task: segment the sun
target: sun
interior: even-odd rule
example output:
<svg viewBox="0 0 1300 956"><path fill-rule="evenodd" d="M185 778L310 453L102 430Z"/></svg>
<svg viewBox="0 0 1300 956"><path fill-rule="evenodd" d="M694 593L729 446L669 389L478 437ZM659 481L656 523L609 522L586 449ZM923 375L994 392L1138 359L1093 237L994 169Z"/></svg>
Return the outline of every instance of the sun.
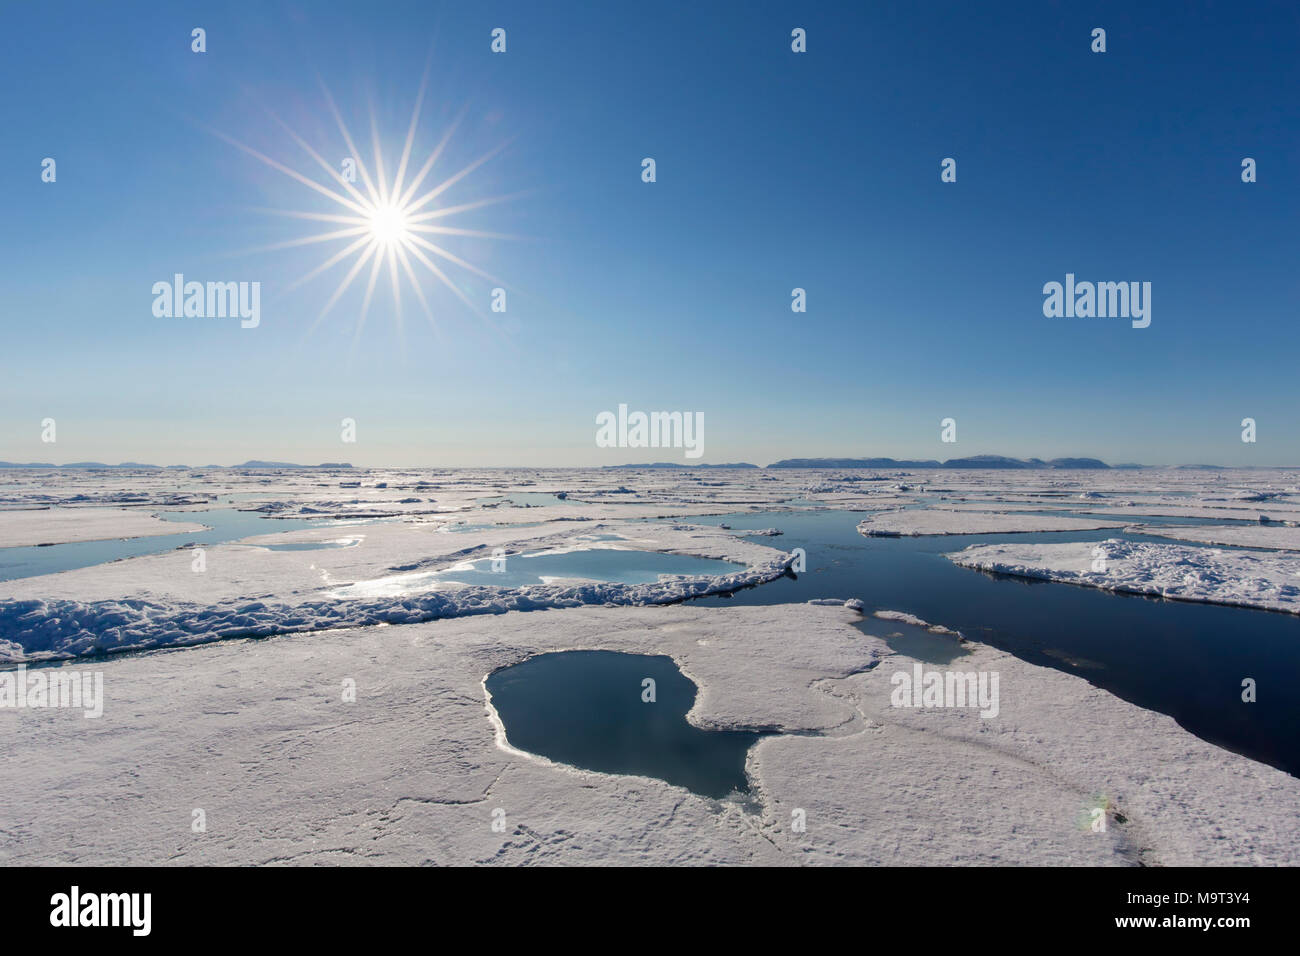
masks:
<svg viewBox="0 0 1300 956"><path fill-rule="evenodd" d="M351 175L329 163L323 155L270 110L271 117L328 176L324 183L212 128L208 131L336 204L335 212L264 209L269 214L331 224L328 231L246 251L255 253L321 243L343 242L344 246L283 290L286 294L346 261L351 264L306 334L312 332L365 270L365 294L357 319L357 337L364 326L380 275L387 271L399 332L402 320L402 279L403 275L436 333L438 326L420 277L435 279L488 324L492 324L483 303L470 299L456 271L467 272L507 289L509 284L456 255L435 240L441 235L516 240L519 236L447 225L448 218L515 198L520 194L496 196L452 205L440 205L439 198L504 149L504 143L432 186L425 183L460 121L453 121L417 170L411 156L428 80L426 70L395 171L390 174L382 152L381 138L372 109L370 119L372 164L368 164L322 80L322 92L338 128L351 168Z"/></svg>
<svg viewBox="0 0 1300 956"><path fill-rule="evenodd" d="M390 203L375 207L368 217L368 224L371 238L380 245L389 246L399 243L407 243L410 238L409 214L406 209Z"/></svg>

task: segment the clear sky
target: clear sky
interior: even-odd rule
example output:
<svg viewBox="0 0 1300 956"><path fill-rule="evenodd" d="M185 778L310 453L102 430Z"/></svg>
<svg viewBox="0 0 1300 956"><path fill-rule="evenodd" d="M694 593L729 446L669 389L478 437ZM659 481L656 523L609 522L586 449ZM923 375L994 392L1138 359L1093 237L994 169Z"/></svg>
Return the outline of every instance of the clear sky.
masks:
<svg viewBox="0 0 1300 956"><path fill-rule="evenodd" d="M214 464L255 458L371 465L583 465L681 458L674 450L597 448L595 416L618 407L703 413L705 462L823 456L1093 455L1111 461L1300 464L1297 304L1300 293L1300 7L1293 3L826 3L420 2L68 3L50 0L0 10L1 206L0 459ZM356 215L230 143L233 139L342 193L275 116L336 167L349 153L321 87L328 88L372 173L371 110L391 181L427 63L429 81L412 147L412 171L464 113L420 193L500 148L421 211L510 196L430 223L519 238L425 233L426 240L507 284L507 312L489 312L493 281L429 253L475 310L414 261L435 321L432 325L403 277L400 316L384 270L358 330L370 265L317 323L352 259L291 290L289 286L355 240L247 251L348 226L270 214L270 210ZM1151 282L1151 327L1135 330L1126 319L1043 317L1043 283L1081 280ZM261 282L261 320L155 317L152 285L178 273L188 280ZM942 418L957 420L957 443L940 443ZM1257 420L1257 443L1241 442L1242 418ZM1241 182L1242 158L1256 159L1258 182ZM944 157L957 160L957 182L939 181ZM793 28L807 30L807 53L791 52ZM791 312L793 288L807 290L807 313ZM1091 52L1093 27L1107 30L1105 54ZM657 182L642 182L642 158L655 158ZM206 30L206 53L191 52L193 28ZM342 419L356 420L356 443L342 442ZM506 53L489 49L496 27L506 29ZM43 158L56 159L56 182L42 182ZM56 443L41 442L45 418L56 420Z"/></svg>

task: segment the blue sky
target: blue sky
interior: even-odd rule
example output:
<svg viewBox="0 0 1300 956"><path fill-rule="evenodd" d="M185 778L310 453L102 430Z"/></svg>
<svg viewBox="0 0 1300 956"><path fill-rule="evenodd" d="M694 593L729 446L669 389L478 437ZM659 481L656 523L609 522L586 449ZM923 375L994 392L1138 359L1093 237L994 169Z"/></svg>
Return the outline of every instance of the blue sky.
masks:
<svg viewBox="0 0 1300 956"><path fill-rule="evenodd" d="M1111 461L1300 464L1297 304L1300 299L1300 9L1293 4L969 3L778 4L608 3L52 3L7 7L0 30L0 172L4 193L0 459L210 464L261 458L382 465L594 465L681 457L674 451L596 448L595 415L618 408L703 412L706 462L817 456L1095 455ZM421 163L461 110L465 115L427 182L433 185L499 146L501 151L437 197L439 207L516 195L445 220L453 226L523 238L428 237L508 285L507 311L489 324L425 272L435 331L405 284L400 323L385 272L358 334L367 270L308 335L348 264L289 292L285 288L348 242L239 254L339 226L269 215L264 209L347 212L213 134L216 130L326 184L327 176L268 113L268 107L333 164L348 153L320 90L324 81L369 163L371 108L392 177L427 59L430 80L412 155ZM1042 286L1070 272L1082 280L1152 282L1152 326L1135 330L1123 319L1044 318ZM152 284L180 272L189 280L261 282L261 325L243 330L236 319L154 317ZM494 283L444 262L460 292L486 310ZM943 417L957 419L957 444L939 442ZM807 29L808 53L790 52L792 28ZM957 159L957 183L940 183L942 158ZM1241 182L1242 157L1258 161L1258 183ZM808 312L790 312L792 288L807 289ZM1090 52L1092 28L1107 29L1107 53ZM494 27L507 30L507 53L489 51ZM1258 443L1239 440L1246 416L1258 421ZM192 28L206 29L207 53L190 51ZM57 182L41 182L42 158L57 160ZM41 442L42 419L57 421L57 443ZM341 419L355 419L357 442L341 442ZM657 182L640 180L645 156L657 160Z"/></svg>

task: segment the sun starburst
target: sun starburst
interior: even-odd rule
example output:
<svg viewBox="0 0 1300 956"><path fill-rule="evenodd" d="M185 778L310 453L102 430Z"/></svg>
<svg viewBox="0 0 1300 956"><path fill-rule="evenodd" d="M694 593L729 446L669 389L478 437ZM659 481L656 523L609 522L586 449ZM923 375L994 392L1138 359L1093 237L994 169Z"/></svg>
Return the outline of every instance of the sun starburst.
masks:
<svg viewBox="0 0 1300 956"><path fill-rule="evenodd" d="M269 214L331 224L325 231L244 252L257 253L325 243L344 243L314 268L285 287L285 295L343 264L350 264L305 334L310 335L369 266L355 333L359 337L367 317L381 273L387 270L397 325L401 331L403 276L436 333L439 327L420 277L432 277L488 324L492 323L481 303L472 300L453 278L457 272L475 275L507 289L507 283L450 251L432 237L444 236L509 239L519 236L459 227L444 222L452 217L515 198L520 194L496 196L450 206L437 206L436 200L499 153L507 144L500 144L451 175L421 192L462 118L455 118L408 182L408 174L428 81L427 70L420 86L395 173L389 178L373 108L369 111L373 168L367 164L324 81L320 83L324 98L349 153L352 169L337 169L271 109L266 111L297 145L330 177L324 183L215 129L213 134L318 194L333 201L340 211L262 209Z"/></svg>

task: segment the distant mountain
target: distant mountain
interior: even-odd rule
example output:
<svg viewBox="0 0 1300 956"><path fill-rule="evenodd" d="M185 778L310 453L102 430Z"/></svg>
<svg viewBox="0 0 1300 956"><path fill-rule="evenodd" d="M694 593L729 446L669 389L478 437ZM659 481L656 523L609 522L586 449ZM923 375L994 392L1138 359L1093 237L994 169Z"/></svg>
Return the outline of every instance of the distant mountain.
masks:
<svg viewBox="0 0 1300 956"><path fill-rule="evenodd" d="M1046 461L1037 458L1019 459L995 455L977 455L964 458L951 459L943 462L935 460L902 460L890 458L835 458L787 459L769 464L767 468L802 468L807 469L830 468L915 469L1109 469L1109 465L1097 459L1080 457L1059 458Z"/></svg>
<svg viewBox="0 0 1300 956"><path fill-rule="evenodd" d="M1053 468L1072 469L1108 469L1112 467L1099 459L1079 457L1081 458L1059 458L1048 460L1047 465Z"/></svg>
<svg viewBox="0 0 1300 956"><path fill-rule="evenodd" d="M158 469L160 466L130 462L112 465L106 463L90 461L69 463L58 465L51 463L19 463L0 461L0 468L54 468L92 470L130 469Z"/></svg>
<svg viewBox="0 0 1300 956"><path fill-rule="evenodd" d="M1045 467L1045 463L1038 459L1023 460L995 455L977 455L965 458L951 459L944 462L943 467L947 469L1025 469Z"/></svg>
<svg viewBox="0 0 1300 956"><path fill-rule="evenodd" d="M162 466L144 463L128 462L112 465L106 463L90 461L68 463L60 465L46 462L23 463L0 461L0 468L31 469L134 470L163 470ZM349 469L353 467L350 463L323 463L319 465L304 465L289 463L257 461L253 460L239 465L229 466L213 465L203 466L207 470L228 468L237 469L261 469L265 468L288 469ZM193 470L188 465L170 465L165 468L171 470Z"/></svg>
<svg viewBox="0 0 1300 956"><path fill-rule="evenodd" d="M602 467L606 469L675 469L690 468L713 469L754 469L759 466L749 463L706 464L708 463L689 464L668 462L656 462L654 463L618 465L607 465Z"/></svg>
<svg viewBox="0 0 1300 956"><path fill-rule="evenodd" d="M241 464L228 466L232 469L349 469L353 467L350 463L322 463L318 465L306 465L294 463L256 460L250 460Z"/></svg>
<svg viewBox="0 0 1300 956"><path fill-rule="evenodd" d="M891 458L818 458L806 459L800 458L777 461L766 467L771 468L809 469L830 468L859 468L882 469L905 468L939 468L942 464L936 460L919 461L909 460L898 460Z"/></svg>

